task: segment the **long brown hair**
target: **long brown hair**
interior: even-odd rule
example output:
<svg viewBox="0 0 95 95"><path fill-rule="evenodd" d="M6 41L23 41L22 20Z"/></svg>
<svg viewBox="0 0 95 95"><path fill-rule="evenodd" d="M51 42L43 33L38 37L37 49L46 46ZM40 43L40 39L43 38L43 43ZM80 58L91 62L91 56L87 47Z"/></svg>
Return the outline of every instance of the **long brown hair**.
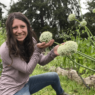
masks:
<svg viewBox="0 0 95 95"><path fill-rule="evenodd" d="M6 42L8 46L9 51L9 55L11 58L12 59L11 55L12 56L13 55L14 56L18 56L24 60L28 63L33 53L34 49L33 36L36 40L36 35L35 34L32 30L30 24L30 23L26 16L19 12L13 12L15 13L11 13L8 17L6 21L6 26L7 38ZM13 34L12 27L12 26L14 19L18 19L23 21L25 24L26 22L28 34L23 43L23 45L20 45L16 39Z"/></svg>

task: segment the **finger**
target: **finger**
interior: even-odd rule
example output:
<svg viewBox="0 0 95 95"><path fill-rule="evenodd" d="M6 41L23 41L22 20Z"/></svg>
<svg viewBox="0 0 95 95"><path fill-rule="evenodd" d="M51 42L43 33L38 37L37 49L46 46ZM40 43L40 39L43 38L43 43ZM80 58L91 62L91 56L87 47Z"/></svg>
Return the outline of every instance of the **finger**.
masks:
<svg viewBox="0 0 95 95"><path fill-rule="evenodd" d="M49 46L51 42L49 40L49 42L45 44L45 46Z"/></svg>
<svg viewBox="0 0 95 95"><path fill-rule="evenodd" d="M50 47L54 42L54 40L51 40Z"/></svg>
<svg viewBox="0 0 95 95"><path fill-rule="evenodd" d="M44 45L44 43L39 43L38 42L37 47L42 48Z"/></svg>
<svg viewBox="0 0 95 95"><path fill-rule="evenodd" d="M39 44L37 44L37 47L40 48L44 48L46 47Z"/></svg>
<svg viewBox="0 0 95 95"><path fill-rule="evenodd" d="M39 43L36 45L40 48L45 48L51 46L54 42L53 38L52 41L51 39L48 43L42 42L43 43Z"/></svg>
<svg viewBox="0 0 95 95"><path fill-rule="evenodd" d="M53 39L49 41L46 45L47 46L51 46L54 42L54 40Z"/></svg>
<svg viewBox="0 0 95 95"><path fill-rule="evenodd" d="M54 40L52 40L51 45L54 43Z"/></svg>
<svg viewBox="0 0 95 95"><path fill-rule="evenodd" d="M40 48L45 48L49 46L48 44L44 43L39 43L36 45Z"/></svg>
<svg viewBox="0 0 95 95"><path fill-rule="evenodd" d="M43 42L39 45L43 46L47 43Z"/></svg>

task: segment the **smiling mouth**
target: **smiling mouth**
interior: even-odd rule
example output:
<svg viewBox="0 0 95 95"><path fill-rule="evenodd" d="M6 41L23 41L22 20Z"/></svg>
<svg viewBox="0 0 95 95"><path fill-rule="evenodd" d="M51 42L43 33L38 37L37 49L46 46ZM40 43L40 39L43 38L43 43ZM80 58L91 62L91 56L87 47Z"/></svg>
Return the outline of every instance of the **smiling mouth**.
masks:
<svg viewBox="0 0 95 95"><path fill-rule="evenodd" d="M21 38L24 36L22 35L18 35L15 37Z"/></svg>

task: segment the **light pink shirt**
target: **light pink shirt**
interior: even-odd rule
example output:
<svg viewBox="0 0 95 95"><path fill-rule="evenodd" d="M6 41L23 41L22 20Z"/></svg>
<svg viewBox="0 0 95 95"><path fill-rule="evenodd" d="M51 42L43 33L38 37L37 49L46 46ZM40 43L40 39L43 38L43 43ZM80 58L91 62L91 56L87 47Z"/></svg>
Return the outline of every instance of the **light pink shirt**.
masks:
<svg viewBox="0 0 95 95"><path fill-rule="evenodd" d="M39 49L35 44L35 50L28 64L23 60L22 60L18 57L16 57L12 56L13 62L11 66L7 66L10 64L11 64L12 61L9 56L9 52L8 48L6 44L6 42L5 42L1 45L0 49L0 53L3 64L3 70L0 81L0 95L13 95L17 92L24 87L24 85L28 82L29 78L29 76L33 71L35 67L37 64L38 62L40 65L44 65L48 63L56 57L56 55L54 53L53 49L46 55L41 54L42 49Z"/></svg>

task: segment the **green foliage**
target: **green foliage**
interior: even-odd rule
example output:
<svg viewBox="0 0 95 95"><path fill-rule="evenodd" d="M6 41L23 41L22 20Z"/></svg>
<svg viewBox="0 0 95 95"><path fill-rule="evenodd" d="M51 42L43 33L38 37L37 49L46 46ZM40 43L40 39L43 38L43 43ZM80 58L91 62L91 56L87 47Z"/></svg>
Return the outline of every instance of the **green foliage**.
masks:
<svg viewBox="0 0 95 95"><path fill-rule="evenodd" d="M74 53L71 57L72 60L71 60L67 57L64 56L64 57L59 56L55 58L53 63L52 64L57 67L59 66L66 69L71 69L72 68L76 70L84 77L86 77L90 75L94 75L95 73L95 72L92 71L86 68L84 68L80 66L75 63L76 62L80 64L81 65L85 66L91 69L95 70L95 63L94 65L95 62L82 56L77 53L75 55ZM78 46L78 51L80 51L92 57L95 57L95 48L92 43L91 43L89 39L84 38L84 39L78 37L75 39L75 38L71 40L74 40L77 42ZM73 62L74 60L75 62Z"/></svg>
<svg viewBox="0 0 95 95"><path fill-rule="evenodd" d="M84 19L88 22L87 27L89 28L93 35L95 35L95 31L94 33L95 29L95 13L92 12L92 11L95 7L95 0L90 0L92 1L88 1L85 5L87 6L88 12L83 15Z"/></svg>
<svg viewBox="0 0 95 95"><path fill-rule="evenodd" d="M2 31L0 31L0 47L2 45L6 38L5 33L2 33Z"/></svg>
<svg viewBox="0 0 95 95"><path fill-rule="evenodd" d="M32 27L36 33L38 37L39 37L42 32L45 31L51 31L53 34L55 40L56 38L56 36L60 30L64 29L66 30L73 25L68 22L67 23L67 19L68 15L74 12L77 16L78 18L79 16L79 5L77 0L60 0L62 1L54 0L27 0L29 1L25 0L20 0L16 3L13 3L10 7L9 13L14 12L19 12L19 11L26 15L30 22Z"/></svg>
<svg viewBox="0 0 95 95"><path fill-rule="evenodd" d="M5 10L6 6L4 4L0 2L0 21L2 19L2 15L3 13L2 9L4 8Z"/></svg>
<svg viewBox="0 0 95 95"><path fill-rule="evenodd" d="M2 34L2 31L0 29L0 47L2 45L5 40L5 34ZM0 76L2 72L2 61L0 56Z"/></svg>

